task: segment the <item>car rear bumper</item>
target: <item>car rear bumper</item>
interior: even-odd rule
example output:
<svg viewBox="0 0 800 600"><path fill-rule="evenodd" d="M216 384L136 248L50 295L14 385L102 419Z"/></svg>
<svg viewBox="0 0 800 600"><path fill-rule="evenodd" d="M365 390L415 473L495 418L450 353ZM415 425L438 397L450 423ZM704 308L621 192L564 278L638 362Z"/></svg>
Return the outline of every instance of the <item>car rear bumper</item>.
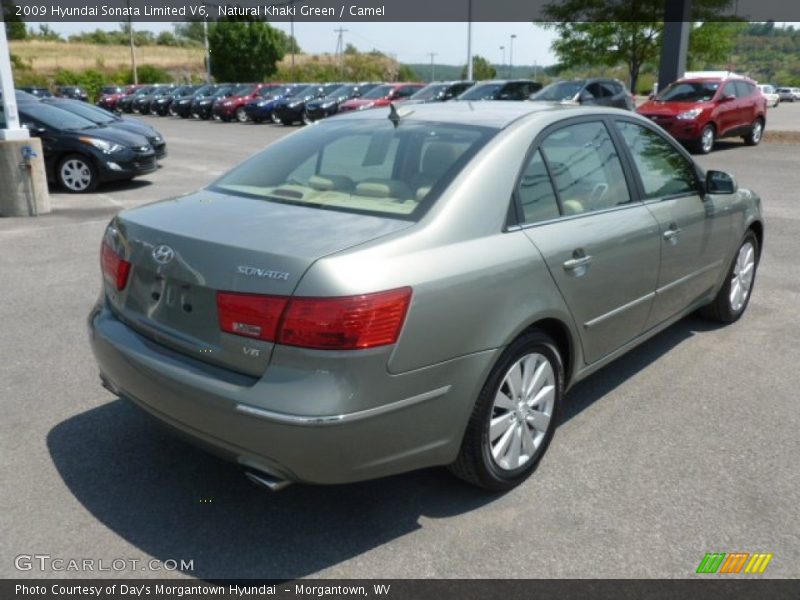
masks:
<svg viewBox="0 0 800 600"><path fill-rule="evenodd" d="M94 308L89 318L90 342L105 386L120 397L129 399L197 443L225 457L283 480L325 484L359 481L435 465L447 464L455 460L476 392L496 357L496 351L482 352L401 375L390 375L383 364L366 378L375 381L371 389L358 388L352 378L340 377L313 366L304 368L271 366L260 379L229 371L173 351L142 336L122 322L101 302ZM353 398L368 395L383 402L368 409L352 410ZM314 402L327 404L311 414L302 411ZM286 404L297 408L287 414Z"/></svg>

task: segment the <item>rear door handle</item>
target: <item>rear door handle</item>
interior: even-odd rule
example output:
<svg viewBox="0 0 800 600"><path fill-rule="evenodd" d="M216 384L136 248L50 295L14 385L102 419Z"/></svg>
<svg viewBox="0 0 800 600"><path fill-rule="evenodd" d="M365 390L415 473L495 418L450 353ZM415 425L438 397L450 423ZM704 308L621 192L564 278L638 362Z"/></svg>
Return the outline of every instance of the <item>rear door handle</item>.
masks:
<svg viewBox="0 0 800 600"><path fill-rule="evenodd" d="M563 263L563 268L566 270L573 270L589 265L592 261L592 256L588 255L585 255L580 257L574 258L568 260Z"/></svg>

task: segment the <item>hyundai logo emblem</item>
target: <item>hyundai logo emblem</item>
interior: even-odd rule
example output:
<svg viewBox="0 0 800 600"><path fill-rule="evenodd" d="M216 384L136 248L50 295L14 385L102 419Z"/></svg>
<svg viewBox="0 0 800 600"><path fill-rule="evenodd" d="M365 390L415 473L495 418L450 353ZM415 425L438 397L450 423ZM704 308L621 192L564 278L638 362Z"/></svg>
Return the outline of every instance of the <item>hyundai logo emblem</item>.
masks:
<svg viewBox="0 0 800 600"><path fill-rule="evenodd" d="M175 251L170 247L166 245L162 244L154 248L152 252L152 256L155 261L161 265L165 265L172 261L175 255Z"/></svg>

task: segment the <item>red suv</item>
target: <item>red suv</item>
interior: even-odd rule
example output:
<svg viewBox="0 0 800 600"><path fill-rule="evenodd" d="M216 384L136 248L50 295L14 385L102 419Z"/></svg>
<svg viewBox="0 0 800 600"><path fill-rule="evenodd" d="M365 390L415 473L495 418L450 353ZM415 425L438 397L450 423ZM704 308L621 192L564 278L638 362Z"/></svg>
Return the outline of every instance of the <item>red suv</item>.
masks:
<svg viewBox="0 0 800 600"><path fill-rule="evenodd" d="M255 99L260 98L263 89L270 89L280 87L277 83L260 83L256 84L243 84L235 88L230 96L220 98L215 101L212 108L212 116L216 119L220 119L224 121L230 121L234 118L241 122L245 122L250 119L245 111L245 106Z"/></svg>
<svg viewBox="0 0 800 600"><path fill-rule="evenodd" d="M387 83L375 87L362 96L345 101L339 105L339 112L345 112L355 110L361 110L375 107L386 106L391 102L394 103L406 100L412 95L421 89L426 84L418 83Z"/></svg>
<svg viewBox="0 0 800 600"><path fill-rule="evenodd" d="M693 77L681 79L671 84L655 97L638 108L637 112L657 123L677 139L689 145L697 152L705 154L712 150L715 140L724 137L742 137L747 145L757 145L762 138L766 120L766 100L754 82L746 77Z"/></svg>

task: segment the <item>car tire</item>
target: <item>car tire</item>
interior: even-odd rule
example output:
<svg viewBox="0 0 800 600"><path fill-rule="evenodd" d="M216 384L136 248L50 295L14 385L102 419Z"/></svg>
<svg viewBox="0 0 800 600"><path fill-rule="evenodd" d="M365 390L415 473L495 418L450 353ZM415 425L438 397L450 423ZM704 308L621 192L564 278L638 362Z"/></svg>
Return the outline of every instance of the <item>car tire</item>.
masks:
<svg viewBox="0 0 800 600"><path fill-rule="evenodd" d="M281 121L277 115L273 112L272 112L270 116L271 120L274 124L279 124L282 122Z"/></svg>
<svg viewBox="0 0 800 600"><path fill-rule="evenodd" d="M69 154L61 159L58 164L56 171L56 177L59 184L63 189L69 193L88 193L93 191L98 186L98 178L97 171L92 161L89 157L79 154Z"/></svg>
<svg viewBox="0 0 800 600"><path fill-rule="evenodd" d="M236 110L235 116L236 114L236 119L241 123L246 123L249 119L245 110L244 107L241 107Z"/></svg>
<svg viewBox="0 0 800 600"><path fill-rule="evenodd" d="M448 467L454 475L471 484L492 491L506 491L520 484L534 471L552 439L557 423L564 386L564 367L558 348L549 336L538 330L532 330L518 338L505 349L492 370L479 394L468 423L457 459ZM529 387L527 391L520 389L526 381Z"/></svg>
<svg viewBox="0 0 800 600"><path fill-rule="evenodd" d="M722 286L713 301L698 312L705 318L723 323L733 323L741 317L749 303L760 257L760 251L757 237L753 231L749 230L740 244L729 268Z"/></svg>
<svg viewBox="0 0 800 600"><path fill-rule="evenodd" d="M716 140L716 131L714 125L708 123L702 130L699 138L695 141L693 149L697 154L706 154L710 153Z"/></svg>
<svg viewBox="0 0 800 600"><path fill-rule="evenodd" d="M754 146L758 145L761 141L763 136L764 126L764 122L762 118L757 118L751 127L751 130L749 134L743 137L746 145L750 146Z"/></svg>
<svg viewBox="0 0 800 600"><path fill-rule="evenodd" d="M302 123L305 125L310 125L314 123L313 119L311 119L307 112L308 111L304 111L302 115Z"/></svg>

